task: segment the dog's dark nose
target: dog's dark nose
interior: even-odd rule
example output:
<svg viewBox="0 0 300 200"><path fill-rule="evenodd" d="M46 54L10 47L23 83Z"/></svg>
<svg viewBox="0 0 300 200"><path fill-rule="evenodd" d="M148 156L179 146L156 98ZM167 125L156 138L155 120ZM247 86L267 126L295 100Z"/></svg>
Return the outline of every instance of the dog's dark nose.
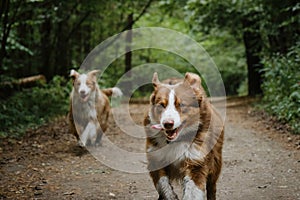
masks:
<svg viewBox="0 0 300 200"><path fill-rule="evenodd" d="M85 91L81 90L80 93L80 95L85 95Z"/></svg>
<svg viewBox="0 0 300 200"><path fill-rule="evenodd" d="M172 129L174 125L174 120L170 119L165 120L163 121L163 125L165 129Z"/></svg>

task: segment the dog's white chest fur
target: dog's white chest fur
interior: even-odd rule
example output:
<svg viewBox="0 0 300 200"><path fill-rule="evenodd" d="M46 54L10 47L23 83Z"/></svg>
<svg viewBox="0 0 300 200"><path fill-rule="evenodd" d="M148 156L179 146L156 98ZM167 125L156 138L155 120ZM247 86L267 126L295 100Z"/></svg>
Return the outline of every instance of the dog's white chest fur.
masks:
<svg viewBox="0 0 300 200"><path fill-rule="evenodd" d="M81 102L79 97L78 96L76 97L77 93L73 91L72 93L73 97L73 105L71 106L75 107L73 110L74 117L76 121L76 125L79 132L81 141L80 142L81 145L85 146L89 138L94 144L97 136L97 132L100 127L100 125L97 119L97 113L95 105L96 92L94 91L91 92L89 100L86 102ZM77 125L80 124L80 126Z"/></svg>
<svg viewBox="0 0 300 200"><path fill-rule="evenodd" d="M154 152L152 156L156 161L171 164L175 166L177 166L183 161L186 159L197 160L201 159L203 156L194 143L184 142L172 142L166 145L166 141L164 137L160 137L156 139L158 145L154 147L155 146L149 146L147 149L147 153Z"/></svg>

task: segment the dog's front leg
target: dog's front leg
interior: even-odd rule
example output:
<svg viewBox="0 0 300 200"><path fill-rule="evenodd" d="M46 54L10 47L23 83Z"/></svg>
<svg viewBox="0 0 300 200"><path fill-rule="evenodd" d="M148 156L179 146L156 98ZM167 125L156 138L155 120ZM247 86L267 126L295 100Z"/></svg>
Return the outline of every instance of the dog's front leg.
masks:
<svg viewBox="0 0 300 200"><path fill-rule="evenodd" d="M201 190L189 176L185 176L183 180L183 200L204 200L204 194L203 190Z"/></svg>
<svg viewBox="0 0 300 200"><path fill-rule="evenodd" d="M95 123L91 121L91 122L88 123L83 132L81 136L81 139L83 146L86 146L88 138L89 139L91 139L95 137L96 135L96 127ZM91 142L93 142L92 140Z"/></svg>
<svg viewBox="0 0 300 200"><path fill-rule="evenodd" d="M172 186L171 186L169 178L165 175L163 175L157 171L156 172L152 172L150 173L152 177L153 181L157 191L159 194L159 200L178 200L178 198L174 191L173 190ZM160 176L161 175L163 176Z"/></svg>

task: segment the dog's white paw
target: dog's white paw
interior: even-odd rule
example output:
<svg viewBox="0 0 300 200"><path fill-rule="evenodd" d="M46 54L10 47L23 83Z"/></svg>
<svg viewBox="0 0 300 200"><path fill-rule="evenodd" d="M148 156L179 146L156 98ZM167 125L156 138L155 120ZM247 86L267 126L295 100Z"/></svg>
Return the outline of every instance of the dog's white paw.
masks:
<svg viewBox="0 0 300 200"><path fill-rule="evenodd" d="M196 199L200 200L204 200L204 193L201 189L196 186L194 182L190 177L186 176L183 180L183 196L182 200L192 200Z"/></svg>
<svg viewBox="0 0 300 200"><path fill-rule="evenodd" d="M80 139L78 142L78 146L82 147L86 147L86 143L85 145Z"/></svg>

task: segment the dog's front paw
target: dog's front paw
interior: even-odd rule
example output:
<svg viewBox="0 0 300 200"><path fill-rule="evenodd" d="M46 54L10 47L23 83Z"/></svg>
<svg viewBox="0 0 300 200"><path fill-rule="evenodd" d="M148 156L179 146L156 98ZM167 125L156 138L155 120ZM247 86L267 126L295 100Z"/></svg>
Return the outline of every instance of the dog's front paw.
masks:
<svg viewBox="0 0 300 200"><path fill-rule="evenodd" d="M86 143L85 145L80 139L78 142L78 146L82 147L86 147Z"/></svg>
<svg viewBox="0 0 300 200"><path fill-rule="evenodd" d="M164 197L161 195L160 194L158 200L179 200L178 196L174 193L170 196Z"/></svg>
<svg viewBox="0 0 300 200"><path fill-rule="evenodd" d="M96 142L95 145L95 147L102 147L102 142Z"/></svg>
<svg viewBox="0 0 300 200"><path fill-rule="evenodd" d="M183 196L182 200L192 200L196 199L200 200L204 200L204 193L201 189L197 187L192 179L189 178L191 177L185 177L183 180L183 188L184 188L183 192Z"/></svg>

